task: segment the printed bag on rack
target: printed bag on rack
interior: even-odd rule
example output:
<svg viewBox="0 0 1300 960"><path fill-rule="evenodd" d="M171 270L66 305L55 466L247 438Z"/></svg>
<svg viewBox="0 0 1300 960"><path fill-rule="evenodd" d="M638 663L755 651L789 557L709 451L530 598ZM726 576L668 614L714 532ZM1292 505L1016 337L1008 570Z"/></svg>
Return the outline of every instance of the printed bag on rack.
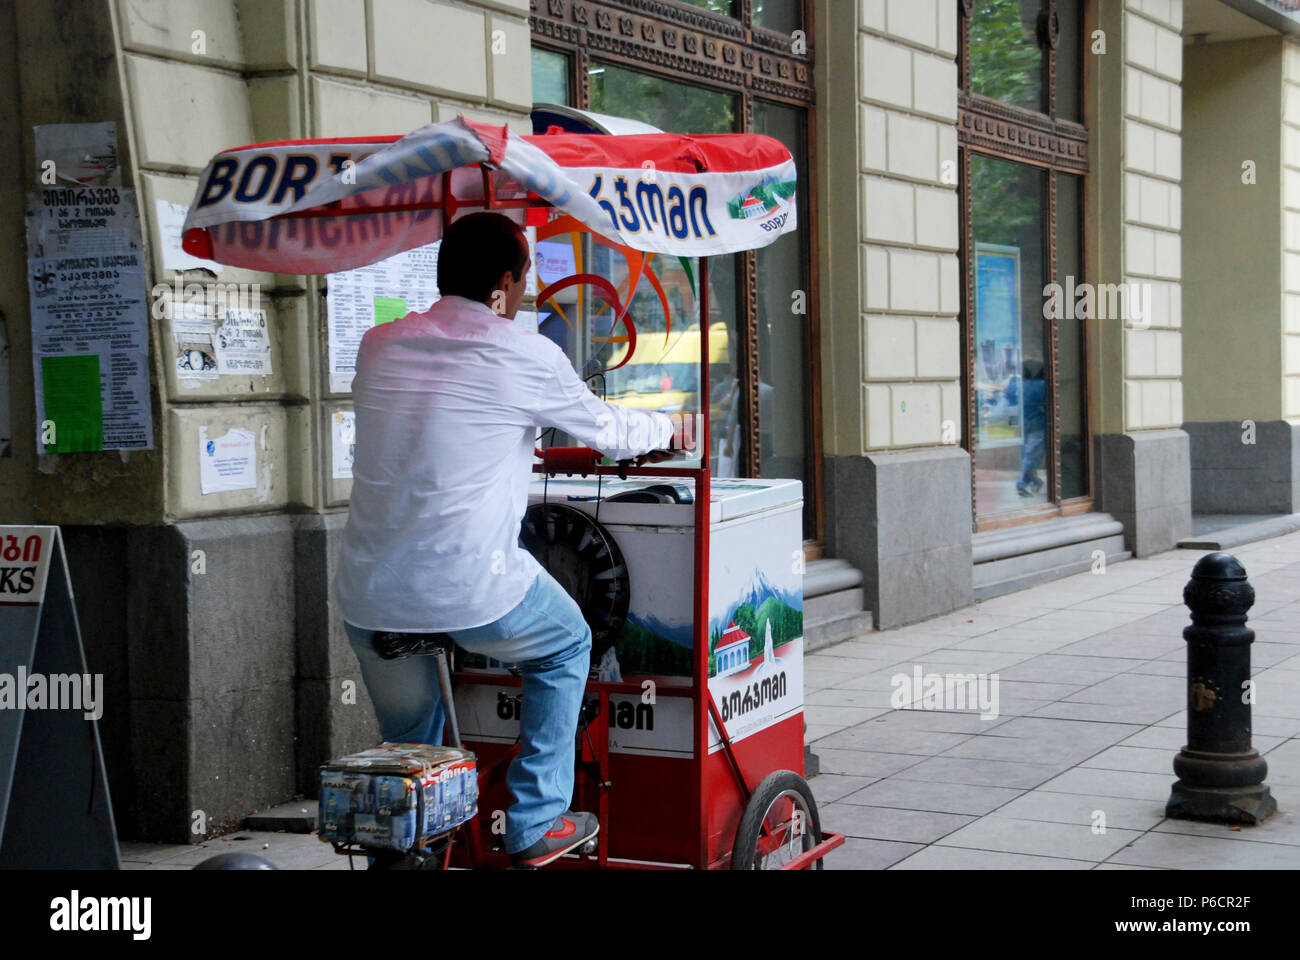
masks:
<svg viewBox="0 0 1300 960"><path fill-rule="evenodd" d="M425 839L451 830L472 818L477 812L478 791L475 755L467 750L426 744L387 743L323 764L320 772L319 835L323 841L355 844L359 846L404 852Z"/></svg>

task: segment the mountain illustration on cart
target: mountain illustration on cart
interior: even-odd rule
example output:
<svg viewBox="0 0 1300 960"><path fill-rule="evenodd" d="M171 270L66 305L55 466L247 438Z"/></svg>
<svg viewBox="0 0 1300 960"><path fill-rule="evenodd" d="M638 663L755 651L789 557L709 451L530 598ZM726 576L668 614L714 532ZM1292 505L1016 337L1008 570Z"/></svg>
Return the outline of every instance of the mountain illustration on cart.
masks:
<svg viewBox="0 0 1300 960"><path fill-rule="evenodd" d="M757 571L743 597L728 607L724 618L716 618L711 622L709 676L721 676L780 661L776 651L782 645L803 636L802 591L781 590L770 583L761 571ZM748 654L742 658L743 644L747 644ZM719 659L724 650L728 652L726 659Z"/></svg>
<svg viewBox="0 0 1300 960"><path fill-rule="evenodd" d="M796 185L795 180L781 180L770 178L755 186L746 193L739 194L728 201L727 208L732 218L741 220L764 216L787 203L795 195Z"/></svg>
<svg viewBox="0 0 1300 960"><path fill-rule="evenodd" d="M677 624L666 622L653 615L643 615L634 611L629 612L615 644L618 667L624 675L692 676L691 656L693 643L690 620Z"/></svg>

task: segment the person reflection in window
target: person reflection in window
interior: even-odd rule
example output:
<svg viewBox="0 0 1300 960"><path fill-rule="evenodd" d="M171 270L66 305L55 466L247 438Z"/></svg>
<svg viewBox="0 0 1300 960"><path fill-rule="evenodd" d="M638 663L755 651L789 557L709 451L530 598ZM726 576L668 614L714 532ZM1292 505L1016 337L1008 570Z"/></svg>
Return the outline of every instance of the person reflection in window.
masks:
<svg viewBox="0 0 1300 960"><path fill-rule="evenodd" d="M738 467L740 460L741 436L739 413L741 408L739 380L733 375L729 364L710 364L711 419L720 420L723 426L717 453L714 475L720 477L739 477Z"/></svg>
<svg viewBox="0 0 1300 960"><path fill-rule="evenodd" d="M1016 483L1017 492L1023 497L1030 497L1044 489L1044 480L1038 475L1038 468L1043 460L1045 445L1045 382L1044 367L1041 361L1027 360L1023 365L1023 375L1021 381L1023 436L1020 479Z"/></svg>

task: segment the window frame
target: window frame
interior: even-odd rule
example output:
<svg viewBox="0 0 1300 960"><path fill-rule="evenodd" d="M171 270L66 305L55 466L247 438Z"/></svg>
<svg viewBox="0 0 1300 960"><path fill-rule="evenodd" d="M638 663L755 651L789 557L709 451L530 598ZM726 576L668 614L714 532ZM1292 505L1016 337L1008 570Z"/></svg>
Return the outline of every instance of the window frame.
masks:
<svg viewBox="0 0 1300 960"><path fill-rule="evenodd" d="M1048 54L1044 80L1048 88L1046 113L1002 102L970 91L970 22L980 0L956 0L959 16L958 61L958 119L960 235L962 271L962 316L965 381L962 392L965 448L971 455L971 510L973 530L977 532L1091 511L1095 500L1089 345L1092 319L1083 319L1080 349L1085 493L1062 499L1059 375L1060 332L1058 319L1044 319L1049 325L1051 415L1047 418L1049 463L1049 503L982 516L978 512L976 491L975 406L975 333L972 313L975 296L974 242L970 192L971 156L977 154L1036 167L1047 171L1045 252L1050 282L1058 282L1058 183L1062 174L1079 176L1082 183L1080 239L1083 279L1092 275L1088 238L1090 182L1089 131L1083 123L1056 117L1056 61L1061 32L1057 0L1043 0L1038 27L1039 44ZM1082 51L1094 11L1091 0L1079 0L1079 115L1086 119L1090 60Z"/></svg>

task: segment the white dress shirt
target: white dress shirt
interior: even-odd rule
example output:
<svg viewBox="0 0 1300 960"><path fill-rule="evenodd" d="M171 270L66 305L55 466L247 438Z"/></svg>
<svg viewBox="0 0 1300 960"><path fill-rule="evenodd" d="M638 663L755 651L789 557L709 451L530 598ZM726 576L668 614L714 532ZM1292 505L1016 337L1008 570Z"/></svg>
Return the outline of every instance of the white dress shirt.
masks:
<svg viewBox="0 0 1300 960"><path fill-rule="evenodd" d="M666 414L637 411L604 402L591 393L560 348L544 336L524 330L483 303L448 295L427 310L368 330L359 345L353 389L356 435L351 501L334 587L345 620L364 629L411 632L444 632L484 625L502 617L521 601L541 568L534 558L516 545L532 472L536 427L555 427L617 460L669 447L674 426Z"/></svg>

